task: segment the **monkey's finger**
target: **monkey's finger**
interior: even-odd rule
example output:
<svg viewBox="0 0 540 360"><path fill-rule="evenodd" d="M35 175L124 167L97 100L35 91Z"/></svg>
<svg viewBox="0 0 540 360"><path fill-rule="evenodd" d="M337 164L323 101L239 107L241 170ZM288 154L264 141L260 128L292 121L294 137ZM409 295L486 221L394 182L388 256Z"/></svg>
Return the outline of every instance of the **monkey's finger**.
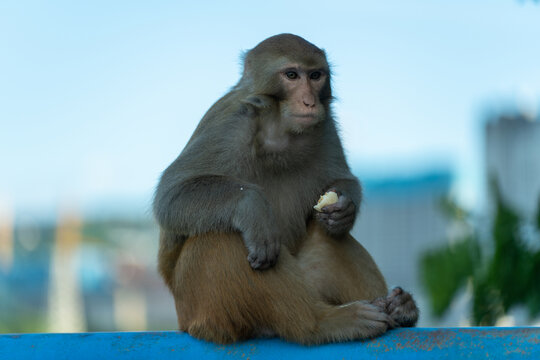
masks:
<svg viewBox="0 0 540 360"><path fill-rule="evenodd" d="M319 213L321 212L316 212L315 217L318 221L323 222L327 221L329 217L329 214Z"/></svg>
<svg viewBox="0 0 540 360"><path fill-rule="evenodd" d="M328 214L334 212L341 211L343 208L343 204L336 203L334 204L327 205L321 209L322 213L324 213Z"/></svg>
<svg viewBox="0 0 540 360"><path fill-rule="evenodd" d="M327 221L328 226L329 230L330 230L336 233L342 233L348 231L353 226L355 217L353 213L348 216L337 220L330 218Z"/></svg>
<svg viewBox="0 0 540 360"><path fill-rule="evenodd" d="M399 298L403 291L401 287L397 286L398 287L394 287L389 293L386 298L387 304L387 309L394 300L394 304L397 304L396 299Z"/></svg>
<svg viewBox="0 0 540 360"><path fill-rule="evenodd" d="M337 220L332 219L334 218L328 218L327 222L329 226L335 229L345 228L353 224L354 222L354 215L352 214L348 216Z"/></svg>
<svg viewBox="0 0 540 360"><path fill-rule="evenodd" d="M413 301L411 296L410 293L404 291L400 288L395 288L392 292L389 298L391 300L390 301L387 307L389 312L391 312L396 308L410 301Z"/></svg>
<svg viewBox="0 0 540 360"><path fill-rule="evenodd" d="M383 311L377 306L374 305L374 304L362 301L361 303L361 307L357 313L359 317L369 321L380 322L386 324L389 328L393 328L397 326L396 322L393 318Z"/></svg>
<svg viewBox="0 0 540 360"><path fill-rule="evenodd" d="M257 246L249 250L248 260L253 269L261 270L265 270L275 265L276 264L280 249L280 240L268 240Z"/></svg>
<svg viewBox="0 0 540 360"><path fill-rule="evenodd" d="M387 321L387 323L389 327L389 329L393 329L398 327L400 326L399 322L395 320L392 316L389 315Z"/></svg>
<svg viewBox="0 0 540 360"><path fill-rule="evenodd" d="M418 319L419 311L413 298L411 294L402 290L401 288L397 288L393 290L388 298L392 301L388 304L387 310L389 314L400 326L405 327L410 327L415 325Z"/></svg>
<svg viewBox="0 0 540 360"><path fill-rule="evenodd" d="M258 259L251 263L251 267L256 270L265 270L271 267L271 264L266 260L268 259Z"/></svg>
<svg viewBox="0 0 540 360"><path fill-rule="evenodd" d="M342 210L347 208L352 202L349 198L343 195L338 198L338 202L326 206L321 209L323 213L330 213L338 211L342 211Z"/></svg>
<svg viewBox="0 0 540 360"><path fill-rule="evenodd" d="M389 314L392 319L400 326L405 327L410 327L415 325L418 319L419 312L417 307L413 300L411 300L401 305L396 308Z"/></svg>
<svg viewBox="0 0 540 360"><path fill-rule="evenodd" d="M248 260L250 264L253 269L262 270L264 270L268 265L266 260L267 258L266 250L266 246L262 245L258 245L260 246L254 246L253 249L249 249Z"/></svg>
<svg viewBox="0 0 540 360"><path fill-rule="evenodd" d="M339 220L343 218L348 217L355 214L355 207L353 203L351 202L346 208L336 211L332 212L328 214L329 218L333 220Z"/></svg>
<svg viewBox="0 0 540 360"><path fill-rule="evenodd" d="M371 301L370 303L376 306L382 310L386 311L386 308L388 304L387 298L385 297L380 297Z"/></svg>
<svg viewBox="0 0 540 360"><path fill-rule="evenodd" d="M399 295L403 293L404 291L401 287L397 286L398 287L394 287L389 295L390 297L394 297Z"/></svg>
<svg viewBox="0 0 540 360"><path fill-rule="evenodd" d="M389 315L390 315L395 318L398 316L403 313L407 313L415 310L416 306L415 302L411 298L406 301L405 302L395 306L394 305L391 311L388 311ZM389 308L390 310L390 305Z"/></svg>
<svg viewBox="0 0 540 360"><path fill-rule="evenodd" d="M253 269L259 269L261 265L261 263L257 257L256 255L252 254L253 255L248 255L247 259L250 265Z"/></svg>

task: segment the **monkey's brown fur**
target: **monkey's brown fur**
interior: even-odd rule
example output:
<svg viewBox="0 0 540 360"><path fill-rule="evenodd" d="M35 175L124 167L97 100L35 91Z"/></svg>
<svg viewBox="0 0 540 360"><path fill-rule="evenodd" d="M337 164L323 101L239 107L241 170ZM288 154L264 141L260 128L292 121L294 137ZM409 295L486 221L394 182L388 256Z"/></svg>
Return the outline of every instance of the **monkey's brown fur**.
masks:
<svg viewBox="0 0 540 360"><path fill-rule="evenodd" d="M350 235L338 240L329 238L316 223L312 223L297 255L293 256L284 246L281 250L280 259L274 268L264 271L254 271L246 260L247 251L239 235L233 234L206 234L187 239L183 247L169 250L163 247L160 251L160 270L175 297L178 319L181 329L196 337L220 343L228 343L260 335L276 334L287 340L303 343L320 343L370 337L386 331L386 317L374 305L357 300L370 300L387 295L387 289L384 279L368 252Z"/></svg>
<svg viewBox="0 0 540 360"><path fill-rule="evenodd" d="M361 203L361 186L348 167L331 111L330 70L323 50L297 36L283 34L267 39L246 54L242 78L237 85L210 108L180 155L162 175L154 201L154 213L160 226L159 270L174 297L180 329L196 337L220 343L226 343L253 337L274 336L301 343L310 344L376 337L394 326L413 326L418 316L418 310L410 294L398 288L388 294L384 279L366 250L349 235ZM315 214L313 208L319 196L330 189L338 193L338 203L326 206Z"/></svg>

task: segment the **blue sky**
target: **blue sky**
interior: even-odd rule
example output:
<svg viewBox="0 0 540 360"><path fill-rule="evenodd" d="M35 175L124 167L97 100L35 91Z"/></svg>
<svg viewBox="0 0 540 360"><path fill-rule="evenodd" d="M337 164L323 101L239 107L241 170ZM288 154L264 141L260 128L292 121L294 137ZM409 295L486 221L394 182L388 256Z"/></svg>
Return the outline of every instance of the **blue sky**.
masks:
<svg viewBox="0 0 540 360"><path fill-rule="evenodd" d="M4 1L0 5L0 204L19 213L52 214L65 205L81 209L132 202L146 211L161 171L178 155L204 112L239 79L240 54L268 36L291 31L326 49L334 69L335 110L350 161L361 177L376 174L397 175L445 165L456 173L455 193L465 203L474 208L482 197L482 121L488 112L515 105L534 113L540 103L540 6L531 1L500 0L460 1L275 1L262 3L234 1L167 2L125 1Z"/></svg>

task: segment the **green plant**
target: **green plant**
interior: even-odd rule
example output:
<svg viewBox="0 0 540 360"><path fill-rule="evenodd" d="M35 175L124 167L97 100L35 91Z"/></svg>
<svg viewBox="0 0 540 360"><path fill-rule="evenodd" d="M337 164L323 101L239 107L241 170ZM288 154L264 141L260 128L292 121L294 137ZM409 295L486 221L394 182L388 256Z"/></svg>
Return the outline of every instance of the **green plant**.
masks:
<svg viewBox="0 0 540 360"><path fill-rule="evenodd" d="M422 256L420 264L423 284L427 290L433 314L439 317L445 313L458 291L470 281L472 288L472 324L477 325L491 326L512 307L521 304L528 308L530 316L534 317L540 314L540 250L531 246L520 229L524 222L504 201L496 185L494 185L495 211L492 228L487 242L481 242L478 229L474 226L469 214L465 213L458 205L450 201L446 202L444 208L456 224L467 230L464 235L459 236L444 247L428 251ZM538 233L540 229L540 205L533 225Z"/></svg>

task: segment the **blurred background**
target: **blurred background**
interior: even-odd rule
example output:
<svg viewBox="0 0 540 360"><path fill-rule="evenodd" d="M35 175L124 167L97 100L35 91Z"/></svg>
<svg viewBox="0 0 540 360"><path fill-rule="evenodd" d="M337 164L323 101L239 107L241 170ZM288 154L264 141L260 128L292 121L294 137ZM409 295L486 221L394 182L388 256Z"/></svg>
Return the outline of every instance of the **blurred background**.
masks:
<svg viewBox="0 0 540 360"><path fill-rule="evenodd" d="M422 312L419 326L515 325L540 324L540 65L540 5L537 1L491 0L441 2L425 1L288 1L254 2L34 1L1 1L0 7L0 332L55 332L176 329L173 300L156 272L157 228L151 213L152 194L162 171L177 157L206 110L240 78L240 54L269 36L285 32L295 33L325 49L333 66L334 108L351 168L365 186L365 200L353 234L371 253L391 285L399 285L415 293Z"/></svg>

